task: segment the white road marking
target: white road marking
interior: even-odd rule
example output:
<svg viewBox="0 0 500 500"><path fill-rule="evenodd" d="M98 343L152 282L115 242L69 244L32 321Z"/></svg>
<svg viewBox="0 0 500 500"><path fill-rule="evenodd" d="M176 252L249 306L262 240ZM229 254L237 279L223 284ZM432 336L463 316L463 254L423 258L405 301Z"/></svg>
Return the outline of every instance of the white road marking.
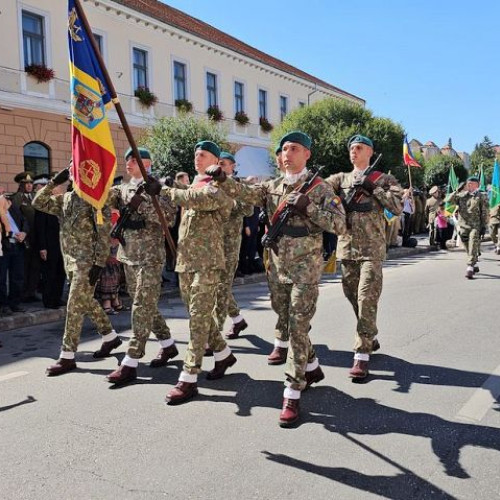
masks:
<svg viewBox="0 0 500 500"><path fill-rule="evenodd" d="M489 409L493 408L494 405L500 395L500 364L480 388L476 390L472 396L455 416L456 419L463 420L476 423L481 421Z"/></svg>
<svg viewBox="0 0 500 500"><path fill-rule="evenodd" d="M27 375L30 372L24 371L20 371L18 372L13 372L3 376L0 376L0 382L23 376Z"/></svg>

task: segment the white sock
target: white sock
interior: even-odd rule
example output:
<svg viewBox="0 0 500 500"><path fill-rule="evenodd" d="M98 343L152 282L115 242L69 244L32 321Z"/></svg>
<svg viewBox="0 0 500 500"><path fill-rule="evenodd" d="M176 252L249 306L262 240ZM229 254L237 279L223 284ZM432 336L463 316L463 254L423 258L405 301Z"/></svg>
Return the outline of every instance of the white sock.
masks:
<svg viewBox="0 0 500 500"><path fill-rule="evenodd" d="M287 386L284 390L284 392L283 397L289 399L300 399L301 393L301 391L295 390L288 387Z"/></svg>
<svg viewBox="0 0 500 500"><path fill-rule="evenodd" d="M315 370L315 369L319 367L319 363L318 358L315 358L312 363L308 363L306 367L306 372L310 372Z"/></svg>
<svg viewBox="0 0 500 500"><path fill-rule="evenodd" d="M218 352L214 352L214 358L215 362L224 360L225 359L231 354L231 351L229 347L227 345L222 351Z"/></svg>
<svg viewBox="0 0 500 500"><path fill-rule="evenodd" d="M105 342L109 342L113 340L117 337L117 334L115 330L112 330L111 332L105 335L102 335L102 341Z"/></svg>
<svg viewBox="0 0 500 500"><path fill-rule="evenodd" d="M64 359L73 360L75 357L75 353L71 351L61 351L60 355L60 359Z"/></svg>
<svg viewBox="0 0 500 500"><path fill-rule="evenodd" d="M274 343L274 347L288 348L289 343L287 342L289 341L283 341L279 339L275 339Z"/></svg>
<svg viewBox="0 0 500 500"><path fill-rule="evenodd" d="M130 356L126 355L123 359L121 365L124 365L133 368L137 368L138 366L138 359L131 358Z"/></svg>
<svg viewBox="0 0 500 500"><path fill-rule="evenodd" d="M240 322L244 320L243 316L240 314L236 315L238 316L232 317L231 316L232 323L235 324Z"/></svg>
<svg viewBox="0 0 500 500"><path fill-rule="evenodd" d="M197 382L197 374L190 374L184 371L181 371L178 381L179 380L180 382L195 383Z"/></svg>
<svg viewBox="0 0 500 500"><path fill-rule="evenodd" d="M173 345L174 343L174 342L173 338L169 338L171 339L159 340L159 343L162 348L167 348Z"/></svg>
<svg viewBox="0 0 500 500"><path fill-rule="evenodd" d="M357 360L365 361L369 361L370 356L369 355L368 353L355 353L354 355L354 359Z"/></svg>

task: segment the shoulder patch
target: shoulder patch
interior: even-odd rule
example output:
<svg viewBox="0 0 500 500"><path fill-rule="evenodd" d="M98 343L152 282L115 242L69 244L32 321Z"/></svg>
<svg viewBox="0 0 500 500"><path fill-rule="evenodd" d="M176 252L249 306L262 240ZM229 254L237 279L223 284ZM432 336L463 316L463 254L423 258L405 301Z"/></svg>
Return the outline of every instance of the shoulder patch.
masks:
<svg viewBox="0 0 500 500"><path fill-rule="evenodd" d="M331 208L335 208L342 203L340 196L334 195L331 199L329 203L329 205Z"/></svg>

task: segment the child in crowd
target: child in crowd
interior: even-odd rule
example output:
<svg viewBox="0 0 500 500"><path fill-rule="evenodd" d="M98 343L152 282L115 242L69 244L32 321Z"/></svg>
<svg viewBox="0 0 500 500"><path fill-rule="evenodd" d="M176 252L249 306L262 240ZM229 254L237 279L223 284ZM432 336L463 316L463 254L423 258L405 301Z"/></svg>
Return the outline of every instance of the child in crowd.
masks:
<svg viewBox="0 0 500 500"><path fill-rule="evenodd" d="M447 250L446 243L446 237L449 223L445 208L445 203L443 202L439 204L435 222L436 225L437 235L436 241L439 243L441 250Z"/></svg>

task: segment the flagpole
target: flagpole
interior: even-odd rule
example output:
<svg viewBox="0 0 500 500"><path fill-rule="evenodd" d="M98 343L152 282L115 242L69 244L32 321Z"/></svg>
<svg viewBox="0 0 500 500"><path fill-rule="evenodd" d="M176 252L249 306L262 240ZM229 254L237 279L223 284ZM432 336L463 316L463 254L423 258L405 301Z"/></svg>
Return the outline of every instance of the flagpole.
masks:
<svg viewBox="0 0 500 500"><path fill-rule="evenodd" d="M112 101L121 123L134 156L136 159L142 175L145 181L148 179L148 176L131 130L129 126L122 108L114 86L96 41L93 35L91 27L86 16L79 0L74 0L75 7L79 18L84 27L99 63ZM158 216L170 251L175 261L176 256L176 247L169 230L167 221L156 196L152 196L153 205Z"/></svg>

